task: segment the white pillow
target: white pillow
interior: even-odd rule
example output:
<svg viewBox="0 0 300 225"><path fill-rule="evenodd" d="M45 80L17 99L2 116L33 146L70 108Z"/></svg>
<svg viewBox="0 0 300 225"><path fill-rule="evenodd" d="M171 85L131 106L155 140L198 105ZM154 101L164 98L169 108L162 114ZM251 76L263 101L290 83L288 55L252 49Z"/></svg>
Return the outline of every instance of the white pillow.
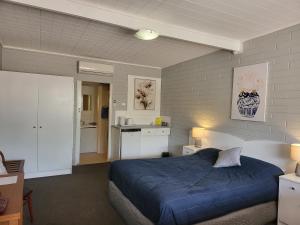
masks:
<svg viewBox="0 0 300 225"><path fill-rule="evenodd" d="M241 166L240 158L241 152L242 149L239 147L235 148L232 148L227 150L221 151L220 150L218 158L217 160L213 167L218 168L224 167Z"/></svg>

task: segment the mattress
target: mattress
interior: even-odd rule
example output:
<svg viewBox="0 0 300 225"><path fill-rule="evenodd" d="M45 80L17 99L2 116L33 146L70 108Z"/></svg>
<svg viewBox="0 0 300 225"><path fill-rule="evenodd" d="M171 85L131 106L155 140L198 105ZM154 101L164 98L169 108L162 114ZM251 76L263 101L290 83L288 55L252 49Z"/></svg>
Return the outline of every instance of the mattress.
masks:
<svg viewBox="0 0 300 225"><path fill-rule="evenodd" d="M187 225L194 224L224 215L242 209L263 203L273 201L277 199L278 189L278 177L283 174L279 168L271 164L255 159L242 156L241 159L242 167L218 168L213 168L213 165L217 158L219 149L207 149L190 156L157 159L135 160L125 160L113 162L110 171L110 179L130 202L147 218L154 224L163 225Z"/></svg>
<svg viewBox="0 0 300 225"><path fill-rule="evenodd" d="M276 224L277 214L277 202L274 201L270 202L264 203L247 208L236 211L217 218L212 219L201 222L192 225L268 225L272 225ZM154 225L151 221L142 214L121 192L115 185L111 180L109 183L109 196L111 204L120 215L123 219L126 224L131 225Z"/></svg>

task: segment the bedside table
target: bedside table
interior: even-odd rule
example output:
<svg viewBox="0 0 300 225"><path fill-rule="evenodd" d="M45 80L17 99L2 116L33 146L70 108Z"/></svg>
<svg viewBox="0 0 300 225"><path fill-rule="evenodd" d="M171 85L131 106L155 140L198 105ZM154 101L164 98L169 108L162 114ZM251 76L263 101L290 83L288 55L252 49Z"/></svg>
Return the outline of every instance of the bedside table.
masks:
<svg viewBox="0 0 300 225"><path fill-rule="evenodd" d="M195 153L205 148L201 147L196 147L193 145L189 145L187 146L183 146L182 155L190 155Z"/></svg>
<svg viewBox="0 0 300 225"><path fill-rule="evenodd" d="M278 202L279 200L278 209L278 225L298 225L300 220L299 205L300 207L300 177L298 177L294 174L288 174L286 175L280 176L279 181L279 197Z"/></svg>

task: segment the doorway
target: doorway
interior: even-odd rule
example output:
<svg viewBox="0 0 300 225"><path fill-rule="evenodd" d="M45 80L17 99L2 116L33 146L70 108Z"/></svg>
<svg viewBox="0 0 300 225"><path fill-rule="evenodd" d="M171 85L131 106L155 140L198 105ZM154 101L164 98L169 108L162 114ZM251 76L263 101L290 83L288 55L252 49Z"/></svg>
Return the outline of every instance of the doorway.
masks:
<svg viewBox="0 0 300 225"><path fill-rule="evenodd" d="M109 112L110 86L109 84L92 82L81 82L81 101L80 124L80 158L79 163L80 165L100 163L104 163L108 161L108 154Z"/></svg>

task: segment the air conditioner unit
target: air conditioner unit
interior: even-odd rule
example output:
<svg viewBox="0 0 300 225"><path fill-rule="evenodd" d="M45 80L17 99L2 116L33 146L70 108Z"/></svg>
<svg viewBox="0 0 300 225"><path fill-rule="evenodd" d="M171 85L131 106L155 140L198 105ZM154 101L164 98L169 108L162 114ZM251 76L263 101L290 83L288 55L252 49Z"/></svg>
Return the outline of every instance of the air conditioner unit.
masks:
<svg viewBox="0 0 300 225"><path fill-rule="evenodd" d="M111 65L102 64L89 62L79 61L78 66L78 73L88 74L101 75L112 76L114 71L114 67Z"/></svg>

